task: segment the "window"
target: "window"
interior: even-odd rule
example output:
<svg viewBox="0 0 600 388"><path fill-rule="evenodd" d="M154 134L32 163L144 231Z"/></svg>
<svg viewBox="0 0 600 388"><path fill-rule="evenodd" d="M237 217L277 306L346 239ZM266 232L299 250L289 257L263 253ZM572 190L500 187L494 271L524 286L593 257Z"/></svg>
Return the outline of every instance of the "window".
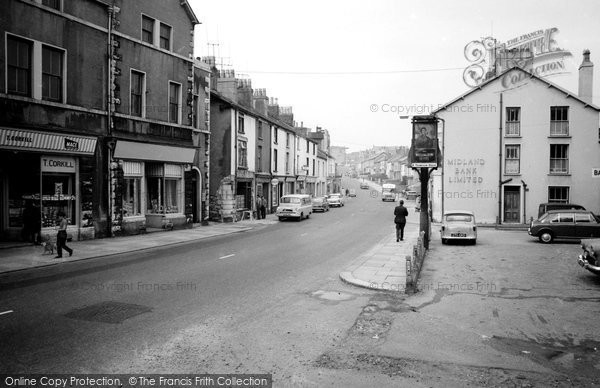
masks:
<svg viewBox="0 0 600 388"><path fill-rule="evenodd" d="M298 137L296 137L297 149L299 152L300 148L300 138Z"/></svg>
<svg viewBox="0 0 600 388"><path fill-rule="evenodd" d="M31 96L32 62L31 58L32 54L32 43L28 41L10 36L7 36L7 78L8 93L26 96Z"/></svg>
<svg viewBox="0 0 600 388"><path fill-rule="evenodd" d="M262 152L263 148L262 146L258 146L257 155L257 170L258 172L262 172Z"/></svg>
<svg viewBox="0 0 600 388"><path fill-rule="evenodd" d="M285 167L285 172L289 174L290 172L289 164L290 154L289 152L286 152Z"/></svg>
<svg viewBox="0 0 600 388"><path fill-rule="evenodd" d="M154 26L155 20L147 16L143 15L142 16L142 41L143 41L150 44L154 44Z"/></svg>
<svg viewBox="0 0 600 388"><path fill-rule="evenodd" d="M182 205L182 187L183 169L181 165L173 164L151 163L146 163L147 201L147 214L181 213L183 209Z"/></svg>
<svg viewBox="0 0 600 388"><path fill-rule="evenodd" d="M313 143L313 155L317 154L316 153L316 145L317 144Z"/></svg>
<svg viewBox="0 0 600 388"><path fill-rule="evenodd" d="M316 161L312 160L312 174L313 176L317 175L315 173L315 162Z"/></svg>
<svg viewBox="0 0 600 388"><path fill-rule="evenodd" d="M60 8L61 4L60 5L61 0L42 0L41 3L46 6L57 10L58 10L62 9Z"/></svg>
<svg viewBox="0 0 600 388"><path fill-rule="evenodd" d="M42 46L42 99L51 101L62 102L63 88L63 59L64 51L46 46Z"/></svg>
<svg viewBox="0 0 600 388"><path fill-rule="evenodd" d="M259 120L257 124L257 135L258 139L262 139L263 137L263 125L262 121Z"/></svg>
<svg viewBox="0 0 600 388"><path fill-rule="evenodd" d="M180 97L180 85L169 81L169 116L168 120L172 123L179 123L180 121L179 117Z"/></svg>
<svg viewBox="0 0 600 388"><path fill-rule="evenodd" d="M309 153L310 151L310 144L308 140L306 140L306 153Z"/></svg>
<svg viewBox="0 0 600 388"><path fill-rule="evenodd" d="M307 175L309 170L310 164L310 160L308 156L306 159L305 170Z"/></svg>
<svg viewBox="0 0 600 388"><path fill-rule="evenodd" d="M278 142L278 131L277 127L274 127L274 132L273 136L274 140L274 144L277 144Z"/></svg>
<svg viewBox="0 0 600 388"><path fill-rule="evenodd" d="M238 123L238 130L237 128L238 133L242 133L243 134L245 133L244 122L244 115L240 113L239 112L237 121Z"/></svg>
<svg viewBox="0 0 600 388"><path fill-rule="evenodd" d="M130 114L134 116L143 117L143 109L145 93L144 94L145 82L145 74L137 71L132 70L131 75Z"/></svg>
<svg viewBox="0 0 600 388"><path fill-rule="evenodd" d="M596 222L594 221L589 213L575 213L575 222L578 223L585 223Z"/></svg>
<svg viewBox="0 0 600 388"><path fill-rule="evenodd" d="M272 150L274 151L273 156L274 154L274 172L277 172L278 170L278 150L276 149Z"/></svg>
<svg viewBox="0 0 600 388"><path fill-rule="evenodd" d="M242 140L238 140L238 167L242 167L247 168L248 165L247 160L247 142Z"/></svg>
<svg viewBox="0 0 600 388"><path fill-rule="evenodd" d="M548 202L553 203L569 203L569 187L559 186L549 186L548 189Z"/></svg>
<svg viewBox="0 0 600 388"><path fill-rule="evenodd" d="M505 136L520 136L520 107L506 107L506 119Z"/></svg>
<svg viewBox="0 0 600 388"><path fill-rule="evenodd" d="M159 44L160 48L167 50L170 50L171 34L171 27L163 23L160 23L160 29Z"/></svg>
<svg viewBox="0 0 600 388"><path fill-rule="evenodd" d="M505 174L520 174L520 145L506 145L505 152Z"/></svg>
<svg viewBox="0 0 600 388"><path fill-rule="evenodd" d="M550 136L566 136L569 134L568 111L568 107L564 106L556 106L551 108L551 123L550 132Z"/></svg>
<svg viewBox="0 0 600 388"><path fill-rule="evenodd" d="M291 137L289 133L286 133L286 148L290 148L290 139Z"/></svg>
<svg viewBox="0 0 600 388"><path fill-rule="evenodd" d="M550 144L550 174L564 174L568 173L569 169L568 161L568 145L564 144Z"/></svg>
<svg viewBox="0 0 600 388"><path fill-rule="evenodd" d="M141 215L141 189L140 191L141 183L141 179L137 177L125 177L124 180L123 207L123 217Z"/></svg>

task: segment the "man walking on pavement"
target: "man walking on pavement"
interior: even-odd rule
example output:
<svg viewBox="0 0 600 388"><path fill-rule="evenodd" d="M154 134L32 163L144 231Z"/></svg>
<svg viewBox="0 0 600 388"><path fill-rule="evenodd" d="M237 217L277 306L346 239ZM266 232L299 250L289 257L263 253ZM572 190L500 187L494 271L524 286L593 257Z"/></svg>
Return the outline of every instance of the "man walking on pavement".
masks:
<svg viewBox="0 0 600 388"><path fill-rule="evenodd" d="M257 219L261 219L261 207L263 206L262 203L263 202L261 196L257 196L256 205L256 217Z"/></svg>
<svg viewBox="0 0 600 388"><path fill-rule="evenodd" d="M406 218L408 215L408 210L404 206L404 201L400 199L399 204L395 209L394 212L395 217L394 221L396 226L396 241L403 241L404 232L404 228L406 223Z"/></svg>
<svg viewBox="0 0 600 388"><path fill-rule="evenodd" d="M261 200L260 213L262 219L266 219L266 206L267 204L265 199L264 196L261 196L260 199Z"/></svg>

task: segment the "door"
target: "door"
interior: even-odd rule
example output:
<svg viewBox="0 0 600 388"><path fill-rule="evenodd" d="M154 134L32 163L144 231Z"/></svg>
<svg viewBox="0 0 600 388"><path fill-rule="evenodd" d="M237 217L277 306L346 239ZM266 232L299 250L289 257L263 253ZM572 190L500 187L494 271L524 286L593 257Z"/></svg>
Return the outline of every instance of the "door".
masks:
<svg viewBox="0 0 600 388"><path fill-rule="evenodd" d="M575 221L576 237L583 238L595 238L600 237L600 225L593 216L589 213L575 213Z"/></svg>
<svg viewBox="0 0 600 388"><path fill-rule="evenodd" d="M520 223L520 186L504 186L504 222L509 223Z"/></svg>

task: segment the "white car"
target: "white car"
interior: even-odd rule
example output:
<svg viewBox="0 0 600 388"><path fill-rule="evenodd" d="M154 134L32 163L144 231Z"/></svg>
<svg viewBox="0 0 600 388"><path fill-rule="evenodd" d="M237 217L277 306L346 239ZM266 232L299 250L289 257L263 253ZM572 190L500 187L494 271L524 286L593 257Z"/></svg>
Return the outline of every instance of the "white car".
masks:
<svg viewBox="0 0 600 388"><path fill-rule="evenodd" d="M446 244L449 240L459 240L469 242L476 245L477 233L477 226L476 226L474 213L470 211L463 211L457 210L455 211L448 211L444 213L441 228L441 236L442 244Z"/></svg>
<svg viewBox="0 0 600 388"><path fill-rule="evenodd" d="M342 194L340 193L333 193L335 194L330 194L327 198L330 207L339 207L344 206L344 198Z"/></svg>

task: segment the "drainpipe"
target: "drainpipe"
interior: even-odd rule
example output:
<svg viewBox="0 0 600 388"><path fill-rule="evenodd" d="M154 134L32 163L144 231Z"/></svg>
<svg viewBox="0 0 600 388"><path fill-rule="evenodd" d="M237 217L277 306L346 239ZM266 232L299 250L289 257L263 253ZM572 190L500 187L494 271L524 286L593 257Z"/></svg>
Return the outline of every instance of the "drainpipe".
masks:
<svg viewBox="0 0 600 388"><path fill-rule="evenodd" d="M112 80L113 76L111 63L112 63L113 46L112 41L112 27L115 2L113 1L112 5L108 5L108 17L107 36L108 40L107 45L107 62L106 60L107 69L107 133L106 131L107 138L111 139L110 145L112 143L112 128L113 124L112 120L113 108L113 99ZM107 172L107 196L108 200L107 207L107 217L108 237L114 237L112 223L113 217L112 210L113 212L112 186L112 176L111 161L113 151L109 144L107 151L107 158L106 162Z"/></svg>
<svg viewBox="0 0 600 388"><path fill-rule="evenodd" d="M503 96L501 92L500 94L499 103L500 107L499 118L499 156L498 179L498 208L497 225L500 225L502 222L502 184L503 186L502 177L502 144L503 146L502 137L502 131L503 125L502 120L503 114L502 116L503 104Z"/></svg>
<svg viewBox="0 0 600 388"><path fill-rule="evenodd" d="M526 192L528 191L527 184L522 180L521 180L523 187L523 223L525 224L527 223L526 214Z"/></svg>

